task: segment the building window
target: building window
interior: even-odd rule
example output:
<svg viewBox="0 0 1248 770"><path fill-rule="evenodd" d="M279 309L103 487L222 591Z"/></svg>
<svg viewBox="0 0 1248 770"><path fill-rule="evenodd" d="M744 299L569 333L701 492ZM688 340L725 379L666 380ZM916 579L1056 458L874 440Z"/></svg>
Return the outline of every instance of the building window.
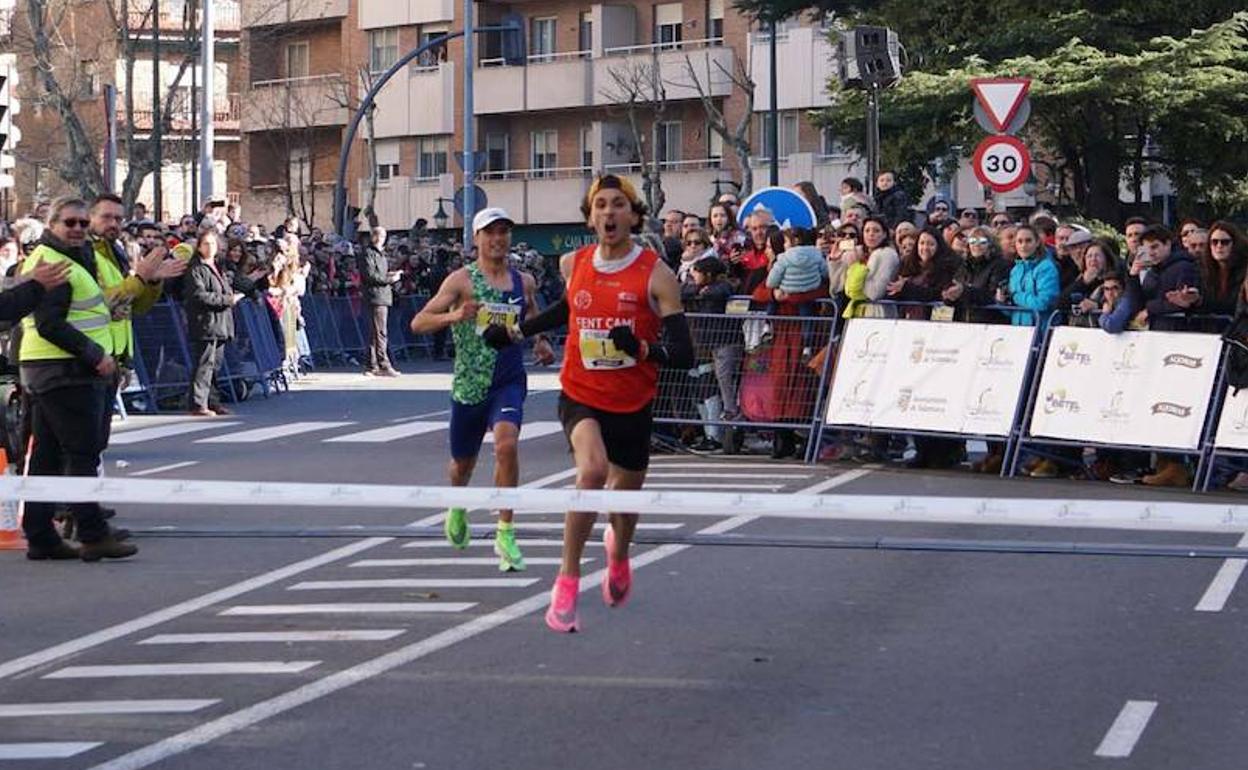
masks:
<svg viewBox="0 0 1248 770"><path fill-rule="evenodd" d="M667 167L677 164L681 161L682 133L682 124L678 121L662 122L656 125L656 159L662 166Z"/></svg>
<svg viewBox="0 0 1248 770"><path fill-rule="evenodd" d="M581 165L582 169L593 169L594 165L593 136L593 130L592 126L588 125L582 127L580 131L580 147Z"/></svg>
<svg viewBox="0 0 1248 770"><path fill-rule="evenodd" d="M838 138L831 128L826 126L820 129L820 155L825 157L849 155L849 151L845 145L838 141Z"/></svg>
<svg viewBox="0 0 1248 770"><path fill-rule="evenodd" d="M309 73L309 42L300 42L288 43L286 47L286 77L290 79L307 77Z"/></svg>
<svg viewBox="0 0 1248 770"><path fill-rule="evenodd" d="M100 82L97 62L93 60L79 62L78 76L79 94L81 98L96 98L100 93Z"/></svg>
<svg viewBox="0 0 1248 770"><path fill-rule="evenodd" d="M485 136L486 168L486 174L491 176L500 177L506 172L510 170L509 145L509 134L502 132L487 132Z"/></svg>
<svg viewBox="0 0 1248 770"><path fill-rule="evenodd" d="M681 2L659 4L654 6L654 25L653 42L663 48L676 48L682 40L683 32L683 7Z"/></svg>
<svg viewBox="0 0 1248 770"><path fill-rule="evenodd" d="M794 112L782 112L778 115L779 131L779 157L784 158L798 150L798 115ZM771 146L770 137L770 122L766 113L759 114L759 142L757 156L769 159Z"/></svg>
<svg viewBox="0 0 1248 770"><path fill-rule="evenodd" d="M382 185L388 184L392 178L399 176L400 172L399 164L395 163L378 163L376 170L377 182Z"/></svg>
<svg viewBox="0 0 1248 770"><path fill-rule="evenodd" d="M593 34L592 13L588 11L580 12L579 22L578 47L584 58L588 58L591 54L593 46Z"/></svg>
<svg viewBox="0 0 1248 770"><path fill-rule="evenodd" d="M547 62L552 61L556 48L556 18L533 18L530 22L530 49L529 62Z"/></svg>
<svg viewBox="0 0 1248 770"><path fill-rule="evenodd" d="M557 148L558 138L556 129L531 132L531 162L530 167L533 171L532 176L538 177L551 175L549 170L557 168Z"/></svg>
<svg viewBox="0 0 1248 770"><path fill-rule="evenodd" d="M297 192L307 189L312 183L311 153L309 148L305 146L297 146L290 149L288 157L288 171L289 187L292 192Z"/></svg>
<svg viewBox="0 0 1248 770"><path fill-rule="evenodd" d="M421 137L417 139L418 155L418 178L426 180L435 179L448 172L449 138L444 136L436 137Z"/></svg>
<svg viewBox="0 0 1248 770"><path fill-rule="evenodd" d="M708 128L708 137L707 158L713 160L720 160L723 156L723 138L719 133Z"/></svg>
<svg viewBox="0 0 1248 770"><path fill-rule="evenodd" d="M708 0L708 11L707 38L714 41L723 41L724 12L724 0Z"/></svg>
<svg viewBox="0 0 1248 770"><path fill-rule="evenodd" d="M395 177L400 176L400 146L398 140L391 139L378 141L375 146L376 164L376 178L379 185L387 185Z"/></svg>
<svg viewBox="0 0 1248 770"><path fill-rule="evenodd" d="M447 45L443 43L424 52L417 58L417 66L421 68L434 69L442 62L447 61ZM444 27L422 27L418 36L418 45L425 45L435 38L446 36L448 30Z"/></svg>
<svg viewBox="0 0 1248 770"><path fill-rule="evenodd" d="M368 33L370 72L375 73L381 73L387 71L398 60L399 32L398 27L373 30Z"/></svg>

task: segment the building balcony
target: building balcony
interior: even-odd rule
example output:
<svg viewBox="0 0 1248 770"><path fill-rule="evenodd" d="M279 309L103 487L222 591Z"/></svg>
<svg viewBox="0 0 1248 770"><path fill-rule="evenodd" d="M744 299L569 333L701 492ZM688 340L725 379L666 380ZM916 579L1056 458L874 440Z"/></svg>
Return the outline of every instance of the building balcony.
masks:
<svg viewBox="0 0 1248 770"><path fill-rule="evenodd" d="M241 0L241 18L243 28L280 25L308 21L319 21L347 17L349 10L349 0L288 0L284 2L271 0Z"/></svg>
<svg viewBox="0 0 1248 770"><path fill-rule="evenodd" d="M162 37L184 37L185 8L175 10L160 6L158 19L154 17L150 3L132 0L127 19L128 27L133 34L151 36L155 27L154 22L158 22ZM235 36L241 31L241 10L238 0L212 0L214 28L218 35L224 34ZM202 11L196 7L195 24L197 28L202 24Z"/></svg>
<svg viewBox="0 0 1248 770"><path fill-rule="evenodd" d="M778 110L806 110L827 107L831 104L827 89L828 82L838 74L838 50L829 39L830 30L818 27L797 27L777 34L777 70L779 74L777 93ZM770 109L770 35L751 34L749 50L749 70L755 85L755 111Z"/></svg>
<svg viewBox="0 0 1248 770"><path fill-rule="evenodd" d="M383 183L379 183L373 208L382 226L393 230L406 230L419 218L424 218L432 224L434 215L438 207L438 198L449 198L452 187L451 177L444 178L422 179L410 177L394 177ZM368 199L368 179L361 179L357 186L357 203L362 206ZM452 213L448 205L443 210Z"/></svg>
<svg viewBox="0 0 1248 770"><path fill-rule="evenodd" d="M251 132L319 127L345 126L348 122L346 82L339 73L252 83L244 97L241 113L242 131Z"/></svg>
<svg viewBox="0 0 1248 770"><path fill-rule="evenodd" d="M360 30L443 22L450 22L454 19L455 0L359 0L359 9L358 13Z"/></svg>
<svg viewBox="0 0 1248 770"><path fill-rule="evenodd" d="M216 131L237 133L240 129L240 99L238 94L227 94L216 99L214 105L214 127ZM151 95L136 92L133 127L137 131L151 132L153 126L153 111L151 107ZM188 106L177 106L171 113L171 127L174 132L191 132L200 116ZM123 96L118 98L117 117L119 124L124 124L126 120L126 113Z"/></svg>
<svg viewBox="0 0 1248 770"><path fill-rule="evenodd" d="M617 81L616 74L626 79L634 73L647 72L646 67L657 64L669 100L699 99L698 84L709 94L717 97L728 96L732 90L732 81L723 71L732 72L735 65L734 53L718 39L686 42L674 45L648 45L606 49L596 58L589 50L546 54L529 54L525 66L508 66L500 59L482 60L474 78L475 107L478 114L500 114L621 104L628 101L628 95ZM685 61L692 63L697 81L690 74Z"/></svg>
<svg viewBox="0 0 1248 770"><path fill-rule="evenodd" d="M377 139L428 135L454 134L456 93L455 82L455 63L442 62L433 66L410 66L392 78L376 97L375 130Z"/></svg>

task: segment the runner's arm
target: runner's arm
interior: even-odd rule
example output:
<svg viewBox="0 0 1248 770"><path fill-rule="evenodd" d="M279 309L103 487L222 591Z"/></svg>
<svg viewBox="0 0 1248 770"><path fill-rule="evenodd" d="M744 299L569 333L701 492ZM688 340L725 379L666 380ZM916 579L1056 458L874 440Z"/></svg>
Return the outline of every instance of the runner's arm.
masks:
<svg viewBox="0 0 1248 770"><path fill-rule="evenodd" d="M659 365L680 369L689 369L694 366L696 357L692 338L685 315L680 293L680 286L673 272L664 264L658 263L651 276L650 290L662 320L662 330L659 341L652 345L637 340L628 326L617 326L611 330L611 338L618 348L636 357L654 362Z"/></svg>
<svg viewBox="0 0 1248 770"><path fill-rule="evenodd" d="M409 326L413 334L428 334L442 330L462 320L464 306L470 303L463 300L465 294L471 299L471 289L465 292L466 273L461 269L450 274L443 282L438 291L413 318Z"/></svg>

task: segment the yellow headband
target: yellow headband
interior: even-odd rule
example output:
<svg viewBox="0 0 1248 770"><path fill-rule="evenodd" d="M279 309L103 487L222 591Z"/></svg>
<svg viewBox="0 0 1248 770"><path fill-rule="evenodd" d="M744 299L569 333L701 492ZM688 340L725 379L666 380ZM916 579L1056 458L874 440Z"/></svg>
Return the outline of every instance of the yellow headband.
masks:
<svg viewBox="0 0 1248 770"><path fill-rule="evenodd" d="M617 189L628 198L634 207L639 206L642 202L630 180L624 177L610 175L607 177L599 177L595 179L590 188L586 197L586 201L587 207L592 207L592 202L597 193L601 191L604 178L614 178L619 184L605 189Z"/></svg>

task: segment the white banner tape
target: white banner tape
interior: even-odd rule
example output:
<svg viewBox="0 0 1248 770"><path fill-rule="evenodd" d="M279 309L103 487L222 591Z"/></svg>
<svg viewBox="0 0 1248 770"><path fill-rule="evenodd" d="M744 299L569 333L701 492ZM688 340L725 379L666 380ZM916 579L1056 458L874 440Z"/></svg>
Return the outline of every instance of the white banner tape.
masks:
<svg viewBox="0 0 1248 770"><path fill-rule="evenodd" d="M386 485L94 478L0 476L0 498L31 501L128 503L132 504L375 508L513 508L520 512L575 510L720 517L746 514L761 517L804 519L1178 531L1248 532L1248 506L1162 501L1091 500L860 495L831 494L715 493L668 491L623 491L519 488L430 487Z"/></svg>

